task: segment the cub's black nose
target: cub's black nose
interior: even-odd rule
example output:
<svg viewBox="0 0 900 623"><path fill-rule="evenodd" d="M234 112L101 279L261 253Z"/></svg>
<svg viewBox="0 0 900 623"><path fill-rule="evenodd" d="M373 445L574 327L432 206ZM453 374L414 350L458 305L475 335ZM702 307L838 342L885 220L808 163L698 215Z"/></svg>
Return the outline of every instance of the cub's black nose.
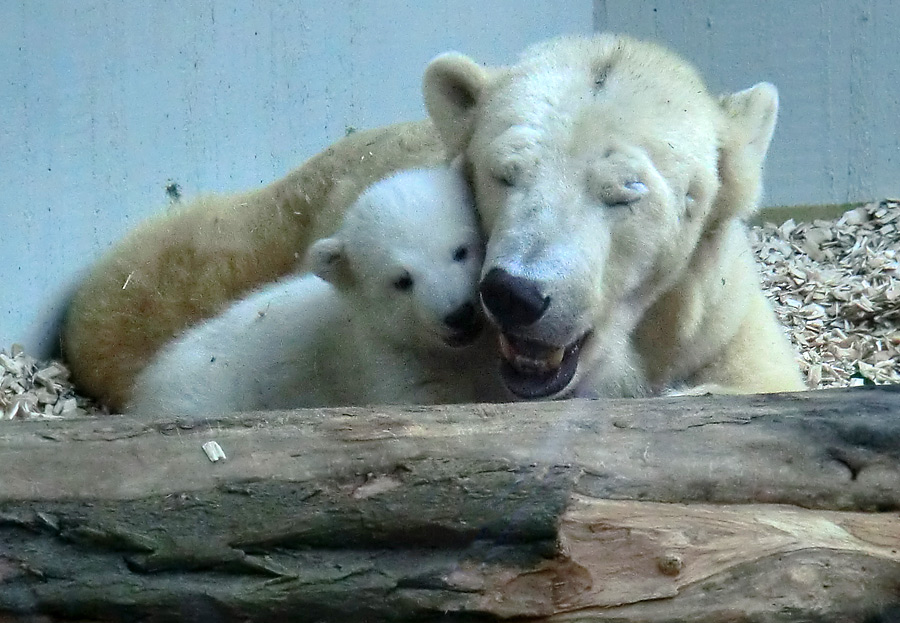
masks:
<svg viewBox="0 0 900 623"><path fill-rule="evenodd" d="M476 307L472 302L466 302L460 306L444 318L444 324L449 328L455 331L461 332L470 331L479 326L479 320Z"/></svg>
<svg viewBox="0 0 900 623"><path fill-rule="evenodd" d="M480 294L484 306L496 320L502 329L512 329L533 324L544 314L550 303L550 297L542 295L538 282L514 276L502 269L494 268L489 271L480 284Z"/></svg>

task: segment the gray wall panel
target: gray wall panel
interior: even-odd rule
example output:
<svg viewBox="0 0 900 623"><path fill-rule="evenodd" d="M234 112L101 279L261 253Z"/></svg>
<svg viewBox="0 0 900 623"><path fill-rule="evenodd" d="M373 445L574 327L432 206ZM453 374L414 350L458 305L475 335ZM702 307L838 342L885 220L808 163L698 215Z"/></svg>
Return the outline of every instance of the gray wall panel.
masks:
<svg viewBox="0 0 900 623"><path fill-rule="evenodd" d="M0 0L0 243L0 349L18 341L44 355L55 346L58 321L70 291L82 270L137 222L167 207L165 188L170 180L179 183L186 200L199 193L250 188L274 180L354 127L367 127L425 117L419 88L423 67L432 56L454 47L488 63L509 62L529 43L565 33L592 31L592 0L380 0L374 3L357 0L70 0Z"/></svg>

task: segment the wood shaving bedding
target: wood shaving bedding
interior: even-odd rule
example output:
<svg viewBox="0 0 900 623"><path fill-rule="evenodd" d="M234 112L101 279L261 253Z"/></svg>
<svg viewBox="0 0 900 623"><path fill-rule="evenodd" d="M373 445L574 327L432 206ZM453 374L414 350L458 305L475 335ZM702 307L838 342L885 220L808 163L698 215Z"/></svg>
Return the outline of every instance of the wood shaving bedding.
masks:
<svg viewBox="0 0 900 623"><path fill-rule="evenodd" d="M838 219L798 223L791 220L779 225L767 224L751 228L751 240L760 265L764 287L780 319L800 353L800 364L811 388L846 386L865 383L900 383L900 200L884 200L851 210ZM59 361L36 361L17 344L8 352L0 348L0 419L55 418L106 413L89 399L78 395L69 380L69 369Z"/></svg>
<svg viewBox="0 0 900 623"><path fill-rule="evenodd" d="M762 273L763 285L800 355L800 362L811 389L874 383L900 383L900 229L900 200L886 200L865 205L847 212L837 220L796 223L791 219L780 225L768 224L751 229L751 239Z"/></svg>
<svg viewBox="0 0 900 623"><path fill-rule="evenodd" d="M14 344L9 352L0 348L0 420L45 418L54 419L103 412L90 399L77 395L74 386L69 380L69 370L61 361L39 361L26 354L21 345Z"/></svg>

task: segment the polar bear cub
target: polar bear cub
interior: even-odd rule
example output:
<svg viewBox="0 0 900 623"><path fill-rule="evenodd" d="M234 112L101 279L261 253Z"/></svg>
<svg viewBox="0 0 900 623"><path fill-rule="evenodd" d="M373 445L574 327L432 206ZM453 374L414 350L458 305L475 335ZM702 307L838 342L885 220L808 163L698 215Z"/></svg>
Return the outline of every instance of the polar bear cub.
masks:
<svg viewBox="0 0 900 623"><path fill-rule="evenodd" d="M223 313L191 329L164 348L138 378L128 411L145 415L201 415L234 411L371 404L497 401L506 398L490 336L481 337L482 319L477 293L484 248L469 190L460 173L451 167L403 171L369 187L349 209L337 234L311 245L305 262L313 274L284 279L232 305Z"/></svg>

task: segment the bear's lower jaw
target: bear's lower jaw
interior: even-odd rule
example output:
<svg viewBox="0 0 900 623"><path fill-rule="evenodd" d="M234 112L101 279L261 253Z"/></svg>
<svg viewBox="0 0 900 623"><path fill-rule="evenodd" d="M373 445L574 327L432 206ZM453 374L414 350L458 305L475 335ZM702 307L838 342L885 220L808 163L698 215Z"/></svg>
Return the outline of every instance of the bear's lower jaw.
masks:
<svg viewBox="0 0 900 623"><path fill-rule="evenodd" d="M564 391L571 382L577 370L581 348L590 335L590 331L565 348L552 348L501 334L499 339L501 355L501 375L508 389L519 398L533 399L550 397ZM528 351L528 355L524 354L523 350Z"/></svg>

